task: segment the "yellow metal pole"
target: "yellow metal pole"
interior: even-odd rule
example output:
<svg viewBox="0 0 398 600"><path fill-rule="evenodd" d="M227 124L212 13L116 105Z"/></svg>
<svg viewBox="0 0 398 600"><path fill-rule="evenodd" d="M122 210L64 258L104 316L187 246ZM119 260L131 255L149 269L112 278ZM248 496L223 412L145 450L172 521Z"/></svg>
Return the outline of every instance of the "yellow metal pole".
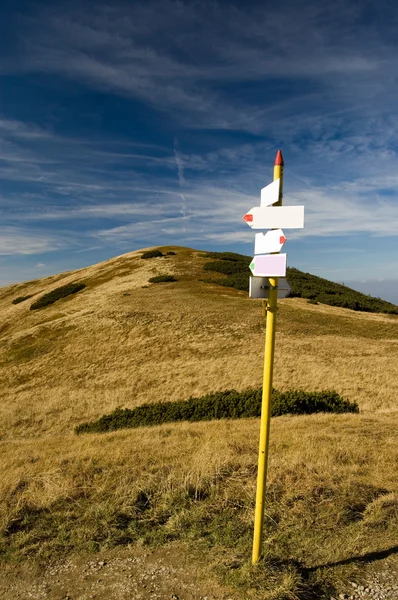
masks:
<svg viewBox="0 0 398 600"><path fill-rule="evenodd" d="M268 457L271 408L273 364L274 358L275 335L277 300L278 296L277 289L270 289L268 297L267 310L265 343L262 400L258 468L253 543L252 564L256 564L260 560L263 534L264 511ZM276 157L274 165L274 181L279 178L280 182L279 198L275 206L282 206L283 184L283 175L284 163L281 151L279 150ZM269 279L271 286L277 287L278 279Z"/></svg>

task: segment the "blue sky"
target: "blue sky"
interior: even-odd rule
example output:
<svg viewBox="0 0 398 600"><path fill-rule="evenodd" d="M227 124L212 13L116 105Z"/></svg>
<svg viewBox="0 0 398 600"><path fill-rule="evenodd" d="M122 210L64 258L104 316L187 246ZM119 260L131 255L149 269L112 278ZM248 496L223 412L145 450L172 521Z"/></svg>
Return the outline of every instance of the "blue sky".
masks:
<svg viewBox="0 0 398 600"><path fill-rule="evenodd" d="M202 249L254 253L254 233L240 217L260 202L260 189L271 182L276 151L281 147L285 161L284 205L305 204L305 229L285 231L289 265L333 280L355 285L364 291L398 302L398 7L395 2L337 1L330 3L289 0L275 3L149 0L142 2L72 2L2 2L0 18L0 285L38 278L62 271L80 268L142 247L175 244Z"/></svg>

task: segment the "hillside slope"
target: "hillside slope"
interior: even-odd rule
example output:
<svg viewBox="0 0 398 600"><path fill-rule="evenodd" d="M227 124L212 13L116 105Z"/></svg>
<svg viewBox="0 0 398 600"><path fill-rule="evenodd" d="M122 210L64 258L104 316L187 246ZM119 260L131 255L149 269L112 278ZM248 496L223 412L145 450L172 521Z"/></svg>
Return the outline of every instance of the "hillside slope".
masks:
<svg viewBox="0 0 398 600"><path fill-rule="evenodd" d="M217 598L276 600L314 600L347 591L347 578L360 579L364 563L394 553L398 531L398 361L398 317L391 315L361 313L335 307L312 305L299 298L281 300L278 309L274 384L279 390L295 389L314 390L333 389L360 406L361 414L296 416L283 416L272 419L263 562L256 568L250 567L259 426L258 419L166 424L162 426L79 436L73 434L74 426L116 409L161 400L179 400L223 389L257 387L262 383L264 324L260 302L249 299L245 292L203 282L205 259L200 251L178 247L167 247L177 254L143 260L139 250L80 270L0 289L0 472L0 561L16 574L14 582L23 582L23 573L56 573L65 567L47 568L59 557L70 557L87 566L98 559L98 552L124 547L121 557L141 555L143 545L158 546L161 556L189 557L189 576L197 586L210 569L218 579ZM71 588L60 590L58 577L47 597L108 597L110 587L88 587L90 576L84 569ZM37 311L29 308L41 296L71 282L86 284L82 290ZM29 575L29 588L12 583L7 600L39 588L39 579ZM148 284L150 277L172 273L177 282ZM139 590L143 598L150 598L150 588ZM167 599L170 588L163 588L159 596ZM21 570L13 566L13 561L24 561ZM14 305L14 298L31 296Z"/></svg>
<svg viewBox="0 0 398 600"><path fill-rule="evenodd" d="M140 250L73 272L0 289L1 335L0 365L1 435L5 437L62 433L84 420L92 419L119 406L133 407L144 402L185 399L190 396L230 388L242 389L261 386L264 336L261 302L250 300L244 292L201 282L205 260L200 252L185 248L173 247L177 255L142 260ZM358 400L361 410L388 411L397 409L398 363L390 358L397 355L398 335L398 317L360 313L332 307L310 305L303 300L294 298L279 301L274 385L279 389L301 388L308 390L334 389L351 400ZM29 306L41 295L69 282L85 282L86 289L39 310L31 311ZM163 273L174 274L177 283L148 284L149 277ZM14 297L33 295L20 304L11 304Z"/></svg>

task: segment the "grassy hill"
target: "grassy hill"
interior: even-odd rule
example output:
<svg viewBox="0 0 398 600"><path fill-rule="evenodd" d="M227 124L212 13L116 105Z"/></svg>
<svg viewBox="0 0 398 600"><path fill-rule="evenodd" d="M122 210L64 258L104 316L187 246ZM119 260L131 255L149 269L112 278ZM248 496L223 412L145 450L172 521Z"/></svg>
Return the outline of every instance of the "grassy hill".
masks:
<svg viewBox="0 0 398 600"><path fill-rule="evenodd" d="M203 267L210 262L203 252L181 247L160 248L177 254L141 259L142 252L132 252L90 267L0 289L0 467L3 474L0 486L1 561L37 559L44 564L54 557L132 544L174 544L199 550L218 575L220 581L235 586L237 598L319 598L343 587L348 577L360 577L363 564L358 557L395 546L398 532L398 477L397 473L398 377L398 316L347 310L341 307L309 304L304 298L288 298L278 303L274 386L282 391L297 389L316 391L332 389L359 406L361 414L275 417L272 422L264 560L256 570L250 564L259 419L172 424L77 437L73 428L120 407L132 409L145 403L176 401L229 389L241 390L261 387L264 337L261 302L250 300L244 291L219 285L217 272L211 284L200 281L213 275ZM33 311L29 307L41 297L70 284L85 284L66 288L75 292ZM176 281L149 283L150 278L171 274Z"/></svg>

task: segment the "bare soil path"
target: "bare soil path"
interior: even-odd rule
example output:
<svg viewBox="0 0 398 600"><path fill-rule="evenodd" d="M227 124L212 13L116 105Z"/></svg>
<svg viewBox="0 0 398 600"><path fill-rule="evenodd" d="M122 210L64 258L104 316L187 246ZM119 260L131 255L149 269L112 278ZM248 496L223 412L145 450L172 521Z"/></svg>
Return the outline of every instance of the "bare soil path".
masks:
<svg viewBox="0 0 398 600"><path fill-rule="evenodd" d="M45 600L147 600L151 599L190 600L237 600L239 596L220 586L202 564L193 561L179 548L143 549L134 547L134 549L112 550L88 556L72 558L61 562L57 562L45 569L27 563L23 565L3 567L0 579L0 598L6 600L24 599Z"/></svg>
<svg viewBox="0 0 398 600"><path fill-rule="evenodd" d="M206 566L200 561L194 560L179 547L152 549L135 548L113 550L57 562L45 569L26 563L22 565L2 567L0 578L0 599L5 600L42 600L204 600L239 600L247 596L219 584ZM337 592L326 600L398 600L398 556L392 556L368 565L361 583L348 581L344 591Z"/></svg>

